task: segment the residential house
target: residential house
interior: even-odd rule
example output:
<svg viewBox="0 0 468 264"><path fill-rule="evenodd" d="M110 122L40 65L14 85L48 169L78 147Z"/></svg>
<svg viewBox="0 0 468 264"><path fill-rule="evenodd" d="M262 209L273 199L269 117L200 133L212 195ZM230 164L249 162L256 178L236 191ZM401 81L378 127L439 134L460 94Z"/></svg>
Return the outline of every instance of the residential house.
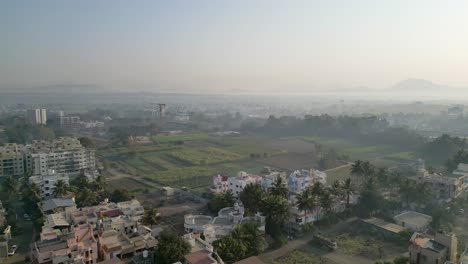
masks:
<svg viewBox="0 0 468 264"><path fill-rule="evenodd" d="M228 188L232 193L234 197L238 197L239 195L248 184L257 184L261 183L262 179L262 177L258 175L256 175L250 174L242 171L238 173L237 177L229 177L228 180L229 186Z"/></svg>
<svg viewBox="0 0 468 264"><path fill-rule="evenodd" d="M29 179L29 183L31 184L33 183L37 185L40 191L40 195L43 200L48 199L55 198L55 193L54 195L55 187L55 186L58 181L63 181L67 186L69 183L69 176L66 174L60 173L62 174L55 173L55 171L53 170L49 170L49 174L47 175L43 175L31 176Z"/></svg>
<svg viewBox="0 0 468 264"><path fill-rule="evenodd" d="M452 234L437 233L433 236L429 234L425 233L414 233L410 240L409 253L409 258L411 263L420 264L445 263L448 261L457 262L457 245L458 241L456 236Z"/></svg>
<svg viewBox="0 0 468 264"><path fill-rule="evenodd" d="M210 192L215 193L222 193L226 192L229 188L228 176L218 174L218 175L213 176L213 183L211 187L210 188Z"/></svg>
<svg viewBox="0 0 468 264"><path fill-rule="evenodd" d="M461 174L461 176L451 177L445 176L439 173L430 173L424 168L420 168L416 176L411 178L418 183L424 183L430 186L432 190L435 194L437 198L444 199L454 198L459 196L464 191L465 187L465 178L468 176ZM458 172L456 169L456 171L460 176L460 173L464 168L463 164Z"/></svg>
<svg viewBox="0 0 468 264"><path fill-rule="evenodd" d="M290 203L295 203L295 198L297 194L301 193L314 184L314 183L319 182L326 185L327 174L323 172L313 169L308 170L304 169L300 169L302 170L297 170L291 173L288 179L289 199Z"/></svg>
<svg viewBox="0 0 468 264"><path fill-rule="evenodd" d="M54 198L52 199L46 200L42 202L38 203L38 205L44 215L61 212L65 211L67 209L76 209L76 205L73 198Z"/></svg>
<svg viewBox="0 0 468 264"><path fill-rule="evenodd" d="M68 232L66 231L62 232L58 230L50 229L44 229L41 234L41 240L34 243L32 249L33 262L38 264L61 263L82 263L86 264L97 263L98 251L97 241L94 236L93 227L89 224L75 226Z"/></svg>
<svg viewBox="0 0 468 264"><path fill-rule="evenodd" d="M202 239L200 237L198 234L185 234L184 237L191 247L191 253L184 256L185 264L224 264L221 258L213 251L213 247L208 243Z"/></svg>

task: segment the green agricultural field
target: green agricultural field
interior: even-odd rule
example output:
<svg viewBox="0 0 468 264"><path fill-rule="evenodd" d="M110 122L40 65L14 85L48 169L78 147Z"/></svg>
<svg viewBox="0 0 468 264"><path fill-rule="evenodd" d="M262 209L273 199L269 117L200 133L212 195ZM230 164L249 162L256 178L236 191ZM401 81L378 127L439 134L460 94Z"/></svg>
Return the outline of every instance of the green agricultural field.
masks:
<svg viewBox="0 0 468 264"><path fill-rule="evenodd" d="M184 186L191 190L193 189L201 192L206 191L206 189L212 182L212 177L218 173L225 174L229 176L235 176L240 171L245 171L253 173L259 173L262 169L264 165L254 162L256 161L247 161L243 162L231 162L218 164L210 166L177 167L151 174L146 177L151 180L159 183L163 185L182 187Z"/></svg>
<svg viewBox="0 0 468 264"><path fill-rule="evenodd" d="M178 148L177 146L162 145L143 145L141 146L129 146L125 147L109 148L101 149L97 151L97 154L105 156L108 155L123 155L131 153L155 152L158 151L165 151Z"/></svg>
<svg viewBox="0 0 468 264"><path fill-rule="evenodd" d="M189 134L176 134L160 135L154 136L153 135L152 140L159 143L164 143L180 141L191 141L208 139L210 137L208 134L204 133L191 133Z"/></svg>
<svg viewBox="0 0 468 264"><path fill-rule="evenodd" d="M224 150L217 148L210 147L206 148L187 148L179 149L175 151L168 152L167 155L178 160L189 163L195 165L201 165L232 161L242 158L241 156L235 153Z"/></svg>
<svg viewBox="0 0 468 264"><path fill-rule="evenodd" d="M141 158L146 162L152 165L161 169L165 170L177 167L177 165L166 160L167 159L162 158L163 155L164 157L164 153L158 152L148 152L150 153L146 153L142 154Z"/></svg>

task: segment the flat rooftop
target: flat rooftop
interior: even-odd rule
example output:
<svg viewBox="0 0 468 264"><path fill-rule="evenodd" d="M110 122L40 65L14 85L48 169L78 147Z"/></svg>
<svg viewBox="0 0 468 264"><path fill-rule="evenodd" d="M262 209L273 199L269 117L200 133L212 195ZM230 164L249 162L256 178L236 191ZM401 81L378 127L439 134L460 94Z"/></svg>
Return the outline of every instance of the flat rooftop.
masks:
<svg viewBox="0 0 468 264"><path fill-rule="evenodd" d="M413 226L423 227L427 225L432 221L432 217L418 212L412 211L408 211L395 216L394 215L394 219L399 223L400 223L404 222L406 224L415 225Z"/></svg>

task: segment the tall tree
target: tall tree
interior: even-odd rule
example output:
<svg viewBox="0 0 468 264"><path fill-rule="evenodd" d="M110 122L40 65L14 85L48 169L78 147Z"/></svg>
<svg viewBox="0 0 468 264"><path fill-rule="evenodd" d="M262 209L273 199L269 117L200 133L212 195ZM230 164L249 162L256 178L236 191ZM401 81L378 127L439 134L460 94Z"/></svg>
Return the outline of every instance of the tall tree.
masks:
<svg viewBox="0 0 468 264"><path fill-rule="evenodd" d="M347 210L349 210L350 204L350 196L353 194L354 190L354 186L351 180L351 178L347 178L344 182L343 187L343 191L346 197L346 206Z"/></svg>
<svg viewBox="0 0 468 264"><path fill-rule="evenodd" d="M375 170L373 165L368 161L366 161L362 163L362 174L366 177L371 177L374 173Z"/></svg>
<svg viewBox="0 0 468 264"><path fill-rule="evenodd" d="M289 206L287 199L277 196L272 195L268 195L264 198L262 208L262 212L266 217L266 231L272 236L276 238L280 235L281 228L289 218L290 215Z"/></svg>
<svg viewBox="0 0 468 264"><path fill-rule="evenodd" d="M247 214L249 215L253 215L258 212L260 211L263 196L264 196L263 190L262 190L260 185L251 183L250 183L245 186L243 190L240 194L239 197L243 204Z"/></svg>
<svg viewBox="0 0 468 264"><path fill-rule="evenodd" d="M80 190L77 195L77 203L78 207L83 207L92 206L97 204L97 194L88 188L83 188L85 189Z"/></svg>
<svg viewBox="0 0 468 264"><path fill-rule="evenodd" d="M183 257L190 252L191 248L190 244L182 237L176 234L166 231L160 233L158 246L155 253L155 263L174 263L179 261L183 261Z"/></svg>
<svg viewBox="0 0 468 264"><path fill-rule="evenodd" d="M280 196L284 198L287 198L288 196L288 189L285 183L282 178L278 176L273 184L273 186L270 191L271 194Z"/></svg>
<svg viewBox="0 0 468 264"><path fill-rule="evenodd" d="M400 193L404 199L406 205L408 208L410 201L410 199L414 197L415 191L415 187L413 181L409 180L411 179L407 179L400 183L399 189Z"/></svg>
<svg viewBox="0 0 468 264"><path fill-rule="evenodd" d="M8 200L11 200L16 197L17 192L18 194L19 185L18 180L12 176L7 176L9 177L6 177L2 184L2 190L8 194Z"/></svg>
<svg viewBox="0 0 468 264"><path fill-rule="evenodd" d="M332 198L330 190L327 188L326 190L325 188L320 196L320 199L319 199L321 207L325 210L326 213L330 213L332 211L333 205L333 198Z"/></svg>
<svg viewBox="0 0 468 264"><path fill-rule="evenodd" d="M360 160L356 160L351 166L350 173L357 176L362 176L363 174L363 162Z"/></svg>
<svg viewBox="0 0 468 264"><path fill-rule="evenodd" d="M63 196L67 194L68 190L68 186L64 180L58 180L55 184L54 195L57 197Z"/></svg>
<svg viewBox="0 0 468 264"><path fill-rule="evenodd" d="M155 225L159 222L160 216L160 215L156 208L150 207L149 208L145 208L145 212L143 217L142 219L142 223L151 227L151 226Z"/></svg>
<svg viewBox="0 0 468 264"><path fill-rule="evenodd" d="M126 201L131 200L131 196L128 190L124 189L120 188L122 189L117 189L112 192L111 197L111 201L116 202L116 203Z"/></svg>
<svg viewBox="0 0 468 264"><path fill-rule="evenodd" d="M296 196L296 206L297 206L299 210L304 211L304 216L307 217L307 213L310 212L317 206L316 201L310 190L311 189L306 189L301 193Z"/></svg>

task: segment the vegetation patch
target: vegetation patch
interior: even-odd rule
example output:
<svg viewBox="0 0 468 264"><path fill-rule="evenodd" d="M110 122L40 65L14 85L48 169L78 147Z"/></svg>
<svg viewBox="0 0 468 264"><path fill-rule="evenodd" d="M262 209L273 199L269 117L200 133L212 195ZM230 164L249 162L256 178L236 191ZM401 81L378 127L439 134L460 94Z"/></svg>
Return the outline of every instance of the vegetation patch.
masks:
<svg viewBox="0 0 468 264"><path fill-rule="evenodd" d="M208 134L204 133L192 133L188 134L160 134L152 137L152 141L159 143L165 143L181 141L191 141L208 139L210 137Z"/></svg>
<svg viewBox="0 0 468 264"><path fill-rule="evenodd" d="M175 151L172 151L169 153L167 155L179 160L195 165L201 165L217 163L229 161L237 160L241 158L241 156L235 153L224 150L217 148L209 147L204 149L198 148L186 148Z"/></svg>
<svg viewBox="0 0 468 264"><path fill-rule="evenodd" d="M304 264L316 264L321 263L320 259L316 256L311 254L306 253L302 251L297 250L293 250L293 251L288 253L288 254L273 261L272 264L295 264L299 263Z"/></svg>

